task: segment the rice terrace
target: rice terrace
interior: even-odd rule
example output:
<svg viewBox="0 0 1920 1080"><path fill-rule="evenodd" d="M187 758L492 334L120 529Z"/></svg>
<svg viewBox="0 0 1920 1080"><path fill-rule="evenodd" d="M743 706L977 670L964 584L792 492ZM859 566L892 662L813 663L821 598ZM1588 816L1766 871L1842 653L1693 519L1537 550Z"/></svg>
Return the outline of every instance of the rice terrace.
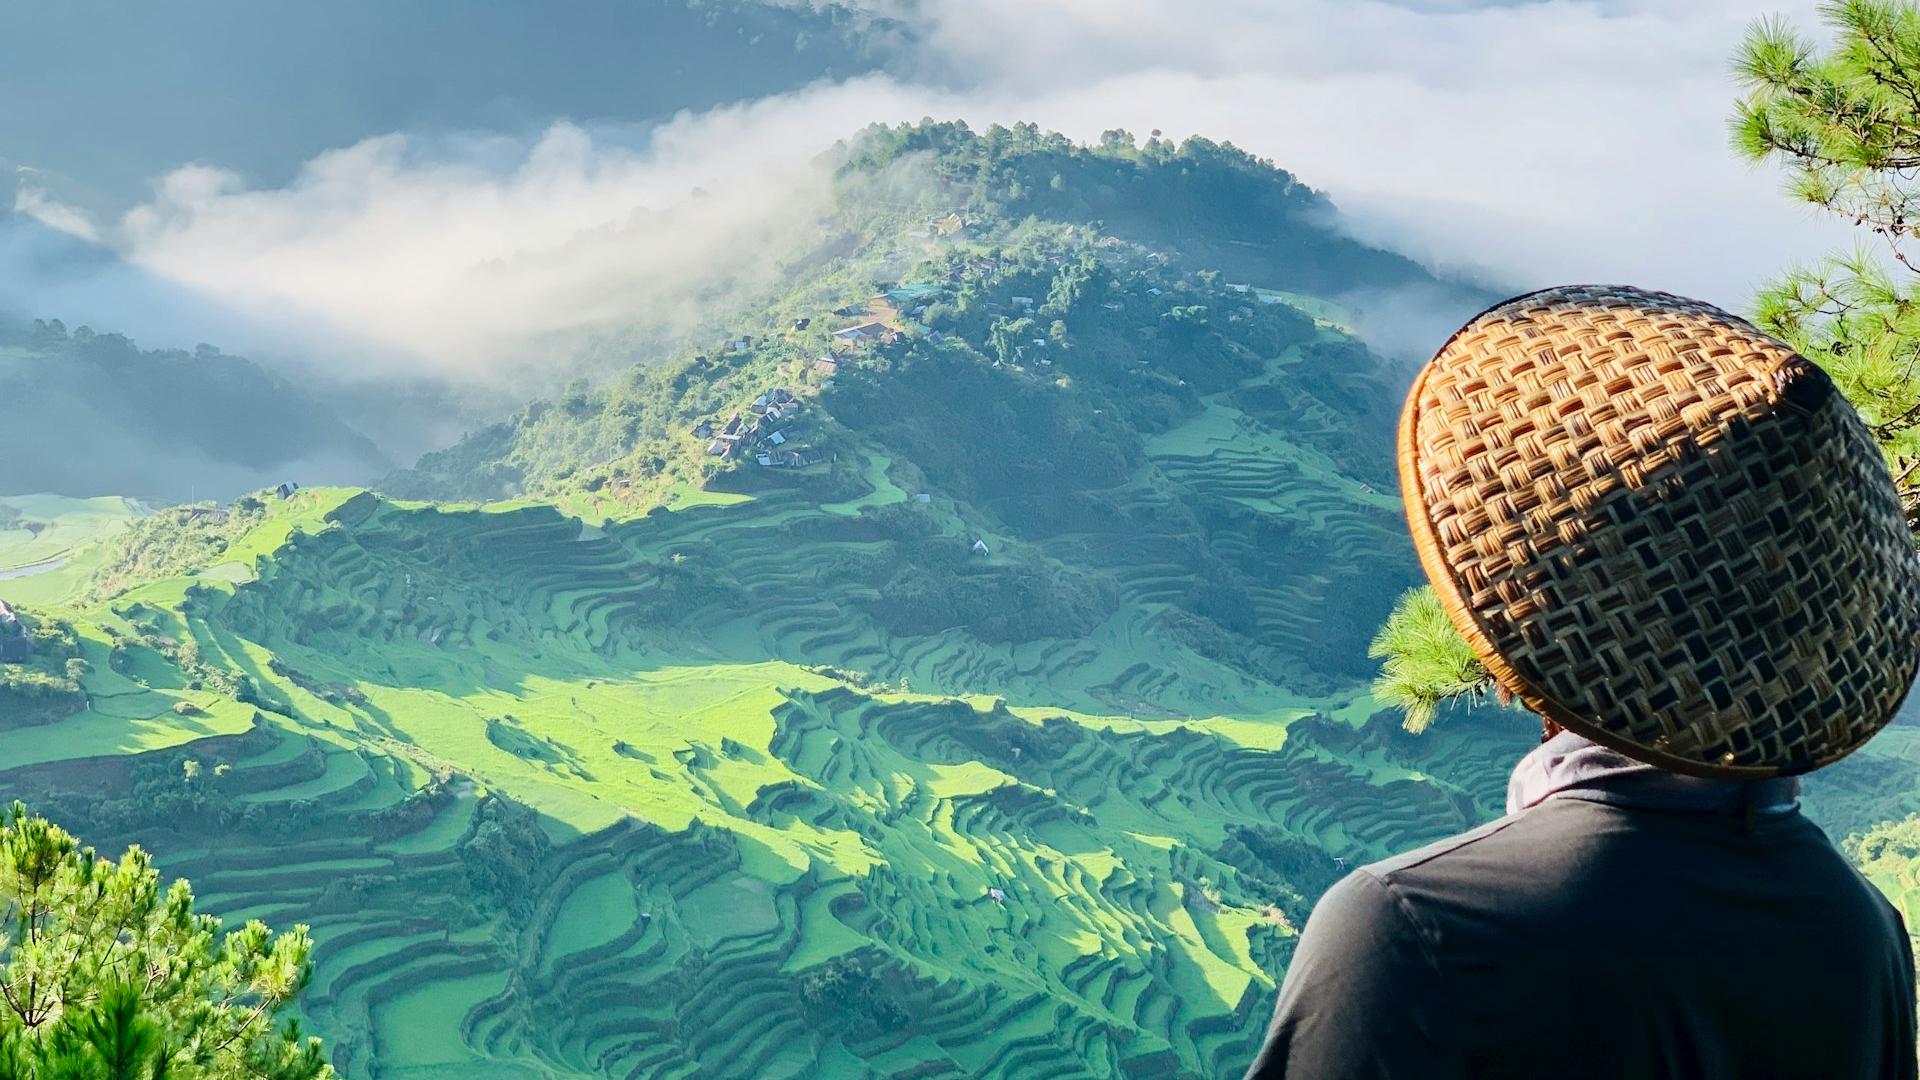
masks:
<svg viewBox="0 0 1920 1080"><path fill-rule="evenodd" d="M942 42L912 6L667 2L645 17L677 73L648 126L559 122L530 148L480 131L512 109L468 117L458 137L399 136L164 179L110 227L56 202L26 166L12 217L0 215L0 430L18 450L0 450L0 809L16 801L108 856L137 844L203 915L285 931L281 987L246 991L320 1043L296 1075L382 1080L1239 1077L1257 1054L1310 910L1348 872L1501 817L1515 760L1542 741L1483 685L1465 685L1424 732L1380 679L1382 625L1422 578L1393 453L1405 389L1433 334L1506 293L1406 256L1280 164L1221 140L930 119L835 130L799 156L783 110L905 78L900 54ZM1920 913L1920 738L1911 708L1868 746L1805 783L1804 807L1909 919ZM353 326L274 292L278 275L344 296ZM217 241L252 244L226 287L188 273ZM590 109L605 56L544 87ZM175 319L247 342L250 360L174 332ZM95 297L127 297L128 334L105 328ZM46 275L47 292L13 285L14 251ZM333 264L365 231L382 237L377 258ZM426 235L461 249L443 266L410 247ZM523 32L477 13L473 40Z"/></svg>

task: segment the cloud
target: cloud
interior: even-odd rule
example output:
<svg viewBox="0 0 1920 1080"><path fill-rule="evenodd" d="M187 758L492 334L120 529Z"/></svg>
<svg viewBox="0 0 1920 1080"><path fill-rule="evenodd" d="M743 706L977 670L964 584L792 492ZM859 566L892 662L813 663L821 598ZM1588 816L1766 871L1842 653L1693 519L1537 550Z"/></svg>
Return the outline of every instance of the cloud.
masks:
<svg viewBox="0 0 1920 1080"><path fill-rule="evenodd" d="M1777 175L1733 158L1725 124L1736 92L1728 59L1758 11L1746 0L1546 0L1499 4L1454 0L902 0L865 6L916 29L917 77L952 90L955 110L975 120L1031 119L1087 139L1112 126L1223 138L1269 158L1332 195L1359 236L1440 267L1516 287L1581 280L1625 281L1689 292L1735 308L1783 265L1850 242L1844 225L1782 196ZM1818 26L1813 0L1791 0L1776 9L1803 27Z"/></svg>
<svg viewBox="0 0 1920 1080"><path fill-rule="evenodd" d="M97 229L84 213L56 201L35 185L36 171L23 167L15 171L19 181L16 191L14 211L37 220L50 227L84 242L94 243L99 240Z"/></svg>
<svg viewBox="0 0 1920 1080"><path fill-rule="evenodd" d="M814 220L826 201L828 173L819 153L869 119L864 88L844 84L673 119L636 137L621 131L608 140L562 120L529 143L499 136L379 136L315 157L283 188L251 188L234 172L204 164L181 167L157 181L152 198L104 226L29 189L18 200L20 211L66 233L103 238L139 270L244 311L271 351L298 351L303 337L328 341L336 370L407 368L432 374L489 377L552 361L551 347L614 324L686 328L718 303L777 280L779 262L818 234Z"/></svg>
<svg viewBox="0 0 1920 1080"><path fill-rule="evenodd" d="M1737 309L1778 268L1847 242L1846 229L1780 195L1775 175L1732 159L1724 123L1734 92L1726 61L1754 12L1735 0L1556 0L1490 5L1454 0L900 0L867 6L904 28L904 58L891 73L833 82L622 132L559 121L532 141L485 134L384 134L316 157L285 186L257 187L216 166L188 165L159 180L151 199L112 222L98 222L22 184L17 211L72 234L97 237L142 270L246 315L253 339L221 339L233 348L325 355L336 368L490 377L553 360L581 336L620 322L685 328L719 296L742 296L772 281L779 260L804 245L826 190L819 152L869 122L957 116L977 125L1028 119L1088 140L1110 127L1227 139L1275 161L1333 196L1358 236L1442 267L1514 289L1575 280L1622 281L1692 293ZM1796 0L1787 15L1812 26L1811 0Z"/></svg>

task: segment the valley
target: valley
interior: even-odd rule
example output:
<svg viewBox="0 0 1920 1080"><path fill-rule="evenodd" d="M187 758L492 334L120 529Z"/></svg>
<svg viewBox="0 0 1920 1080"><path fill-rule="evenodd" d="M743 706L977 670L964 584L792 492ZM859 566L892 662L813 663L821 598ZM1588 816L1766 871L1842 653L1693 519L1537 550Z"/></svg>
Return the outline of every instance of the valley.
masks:
<svg viewBox="0 0 1920 1080"><path fill-rule="evenodd" d="M1272 165L1206 141L1076 147L1049 133L933 124L870 131L848 150L836 210L779 295L606 382L538 402L370 485L267 488L212 502L0 498L0 596L20 608L34 654L0 669L0 787L106 850L138 842L222 919L312 926L315 972L296 1009L345 1075L367 1078L1230 1076L1251 1057L1310 905L1350 867L1453 833L1502 812L1507 771L1538 731L1504 710L1458 708L1421 736L1372 699L1367 643L1394 600L1417 580L1389 458L1401 371L1354 336L1350 293L1430 280L1418 267L1323 227L1324 200ZM1838 836L1920 809L1907 740L1897 731L1811 785L1808 804Z"/></svg>

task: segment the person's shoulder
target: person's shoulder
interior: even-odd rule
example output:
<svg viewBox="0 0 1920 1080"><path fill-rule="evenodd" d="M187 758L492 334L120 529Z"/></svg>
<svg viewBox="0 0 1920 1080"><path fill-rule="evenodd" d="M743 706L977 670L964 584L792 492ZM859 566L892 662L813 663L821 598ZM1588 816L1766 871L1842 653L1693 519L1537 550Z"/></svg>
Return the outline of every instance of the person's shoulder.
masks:
<svg viewBox="0 0 1920 1080"><path fill-rule="evenodd" d="M1396 878L1417 873L1435 862L1490 845L1499 845L1510 831L1518 828L1524 831L1528 815L1524 813L1501 817L1465 832L1444 838L1426 845L1361 867L1350 876L1366 875L1384 884L1391 884Z"/></svg>
<svg viewBox="0 0 1920 1080"><path fill-rule="evenodd" d="M1371 963L1383 963L1397 952L1384 946L1390 941L1403 940L1413 943L1403 958L1416 958L1426 951L1418 944L1419 932L1407 915L1403 902L1385 882L1366 866L1352 871L1329 888L1314 905L1303 938L1303 946L1324 949L1334 943L1363 944Z"/></svg>
<svg viewBox="0 0 1920 1080"><path fill-rule="evenodd" d="M1377 936L1402 931L1418 931L1401 885L1430 871L1435 871L1449 858L1488 842L1519 823L1520 815L1500 818L1474 829L1401 854L1356 868L1334 884L1316 903L1310 921L1325 932L1337 927L1342 934Z"/></svg>

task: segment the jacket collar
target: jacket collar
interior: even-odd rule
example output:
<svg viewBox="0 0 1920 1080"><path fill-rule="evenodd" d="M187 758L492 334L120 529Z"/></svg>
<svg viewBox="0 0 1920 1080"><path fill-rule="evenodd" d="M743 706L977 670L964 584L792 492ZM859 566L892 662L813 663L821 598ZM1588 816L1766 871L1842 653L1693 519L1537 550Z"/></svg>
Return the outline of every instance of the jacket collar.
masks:
<svg viewBox="0 0 1920 1080"><path fill-rule="evenodd" d="M1715 812L1791 813L1798 808L1799 779L1779 778L1757 781L1717 780L1685 776L1645 764L1569 731L1562 731L1522 757L1509 782L1506 809L1510 815L1555 798L1571 798L1637 808Z"/></svg>

